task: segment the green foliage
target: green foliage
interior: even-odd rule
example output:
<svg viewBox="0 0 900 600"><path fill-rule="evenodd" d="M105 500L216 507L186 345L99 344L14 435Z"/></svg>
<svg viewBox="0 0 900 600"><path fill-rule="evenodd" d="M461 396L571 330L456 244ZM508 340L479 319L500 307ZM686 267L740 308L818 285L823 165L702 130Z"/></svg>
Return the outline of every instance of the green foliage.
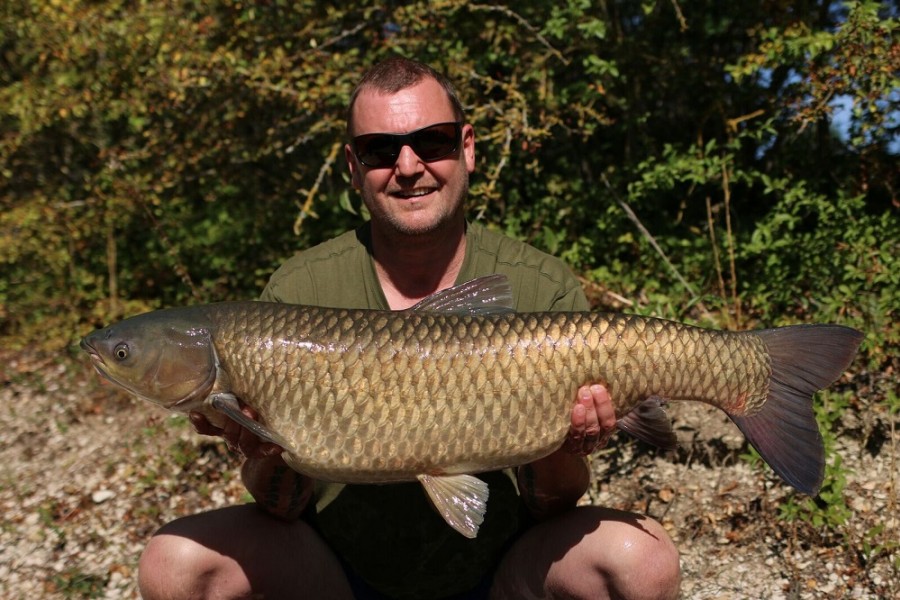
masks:
<svg viewBox="0 0 900 600"><path fill-rule="evenodd" d="M779 198L773 210L758 222L748 244L741 249L740 256L758 276L746 284L746 295L764 321L779 324L815 315L816 320L842 322L857 327L866 333L865 344L872 368L876 368L900 342L900 326L897 312L900 307L900 220L888 212L871 214L863 196L848 197L840 190L832 196L810 193L804 185L784 179L776 181L765 178L766 192Z"/></svg>
<svg viewBox="0 0 900 600"><path fill-rule="evenodd" d="M900 541L889 537L890 533L887 531L883 523L868 530L862 540L861 545L861 553L864 560L868 563L872 562L883 556L888 556L893 555L893 564L895 570L900 570Z"/></svg>
<svg viewBox="0 0 900 600"><path fill-rule="evenodd" d="M802 321L822 301L847 323L890 324L895 269L889 259L896 216L896 178L885 146L896 130L889 90L896 86L896 55L890 51L897 20L879 15L877 3L835 4L830 12L778 2L771 6L708 10L707 2L652 3L526 2L512 6L454 1L404 3L391 9L370 1L343 7L306 3L124 3L120 1L54 3L20 0L3 6L0 90L5 135L0 140L0 265L0 333L13 344L60 345L117 316L163 305L256 296L272 269L292 252L357 224L360 204L351 194L342 160L344 109L354 82L369 64L393 53L413 56L444 70L457 84L478 133L479 174L472 181L471 215L559 255L593 280L635 302L633 310L710 321L721 310L730 326L752 319L770 323L785 314ZM863 110L850 116L853 135L845 141L828 134L828 88L850 95ZM773 234L781 245L815 244L807 261L765 250ZM895 332L868 340L875 354L897 339ZM849 243L836 226L850 211L854 220ZM827 220L814 212L846 202L849 208ZM855 294L855 299L843 314L835 306ZM838 266L824 264L829 253L838 253Z"/></svg>
<svg viewBox="0 0 900 600"><path fill-rule="evenodd" d="M835 105L830 101L842 97L848 98L853 115L850 125L850 145L865 152L870 145L882 144L897 132L897 91L900 86L900 60L897 56L896 38L900 24L895 10L891 17L886 17L887 10L881 3L869 0L830 6L830 10L843 14L842 27L831 29L814 29L807 22L799 21L785 28L771 27L760 31L758 49L743 56L727 71L738 80L748 77L757 77L763 72L780 68L786 58L805 64L805 77L794 77L785 89L787 105L794 119L804 125L813 124L833 112Z"/></svg>
<svg viewBox="0 0 900 600"><path fill-rule="evenodd" d="M102 598L104 594L109 577L84 572L76 568L68 568L63 571L52 578L52 582L57 592L65 598Z"/></svg>

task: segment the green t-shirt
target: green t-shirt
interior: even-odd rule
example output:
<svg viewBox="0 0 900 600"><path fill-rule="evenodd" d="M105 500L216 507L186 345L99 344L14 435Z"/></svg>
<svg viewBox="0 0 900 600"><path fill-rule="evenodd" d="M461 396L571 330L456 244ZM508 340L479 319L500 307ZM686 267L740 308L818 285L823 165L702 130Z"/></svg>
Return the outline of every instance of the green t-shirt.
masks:
<svg viewBox="0 0 900 600"><path fill-rule="evenodd" d="M476 539L468 539L451 529L431 506L421 485L416 482L386 485L354 485L316 484L316 501L320 503L313 524L332 548L371 586L395 598L438 598L470 589L495 567L512 536L517 532L525 513L511 472L491 472L478 475L489 484L490 494L485 520ZM298 254L288 260L274 273L261 296L261 300L342 308L389 309L371 258L370 226L366 225ZM509 276L517 312L588 310L588 302L577 279L563 262L526 244L491 231L478 224L467 224L466 251L457 284L497 272ZM322 498L330 499L323 507Z"/></svg>

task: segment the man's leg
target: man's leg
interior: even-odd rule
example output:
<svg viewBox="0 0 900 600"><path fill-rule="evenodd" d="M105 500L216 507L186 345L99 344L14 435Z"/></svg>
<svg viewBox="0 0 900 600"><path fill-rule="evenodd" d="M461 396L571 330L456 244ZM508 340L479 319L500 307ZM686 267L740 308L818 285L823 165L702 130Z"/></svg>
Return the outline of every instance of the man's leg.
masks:
<svg viewBox="0 0 900 600"><path fill-rule="evenodd" d="M162 527L152 538L141 557L139 567L139 585L144 600L187 598L206 599L294 598L350 599L352 595L341 565L333 553L315 531L302 521L284 522L270 517L257 507L251 504L224 508L179 519Z"/></svg>
<svg viewBox="0 0 900 600"><path fill-rule="evenodd" d="M648 517L600 507L581 507L537 525L525 532L504 557L496 574L491 599L571 598L649 600L673 599L677 597L680 581L679 555L676 548L662 526Z"/></svg>

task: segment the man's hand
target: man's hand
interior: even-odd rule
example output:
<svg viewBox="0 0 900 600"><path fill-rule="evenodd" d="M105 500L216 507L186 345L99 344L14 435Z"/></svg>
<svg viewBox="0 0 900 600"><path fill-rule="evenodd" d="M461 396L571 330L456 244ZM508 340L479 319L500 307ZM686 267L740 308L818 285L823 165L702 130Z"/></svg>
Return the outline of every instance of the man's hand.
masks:
<svg viewBox="0 0 900 600"><path fill-rule="evenodd" d="M248 458L261 458L274 456L279 454L284 450L276 444L264 441L250 431L231 419L226 419L223 428L216 427L202 414L195 412L190 412L189 418L195 429L199 434L223 437L229 449L236 451ZM258 415L253 409L243 404L240 410L250 418L256 420Z"/></svg>
<svg viewBox="0 0 900 600"><path fill-rule="evenodd" d="M610 438L616 430L616 415L608 392L604 386L597 384L589 386L582 386L577 393L576 403L572 411L570 430L563 446L564 451L577 455L586 456L605 446Z"/></svg>
<svg viewBox="0 0 900 600"><path fill-rule="evenodd" d="M606 444L616 427L616 419L611 400L605 387L601 385L582 386L578 391L575 405L572 409L570 431L562 447L548 456L519 468L517 478L522 499L533 516L539 520L572 508L587 489L590 482L590 470L585 456Z"/></svg>

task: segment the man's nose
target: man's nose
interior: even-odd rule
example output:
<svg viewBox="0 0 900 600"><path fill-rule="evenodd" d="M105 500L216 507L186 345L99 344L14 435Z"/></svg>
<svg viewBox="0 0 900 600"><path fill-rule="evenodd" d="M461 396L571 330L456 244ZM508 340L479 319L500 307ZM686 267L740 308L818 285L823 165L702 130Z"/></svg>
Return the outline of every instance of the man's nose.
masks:
<svg viewBox="0 0 900 600"><path fill-rule="evenodd" d="M396 170L398 175L405 176L411 176L417 173L421 170L423 161L420 158L409 145L404 145L401 149L396 161Z"/></svg>

